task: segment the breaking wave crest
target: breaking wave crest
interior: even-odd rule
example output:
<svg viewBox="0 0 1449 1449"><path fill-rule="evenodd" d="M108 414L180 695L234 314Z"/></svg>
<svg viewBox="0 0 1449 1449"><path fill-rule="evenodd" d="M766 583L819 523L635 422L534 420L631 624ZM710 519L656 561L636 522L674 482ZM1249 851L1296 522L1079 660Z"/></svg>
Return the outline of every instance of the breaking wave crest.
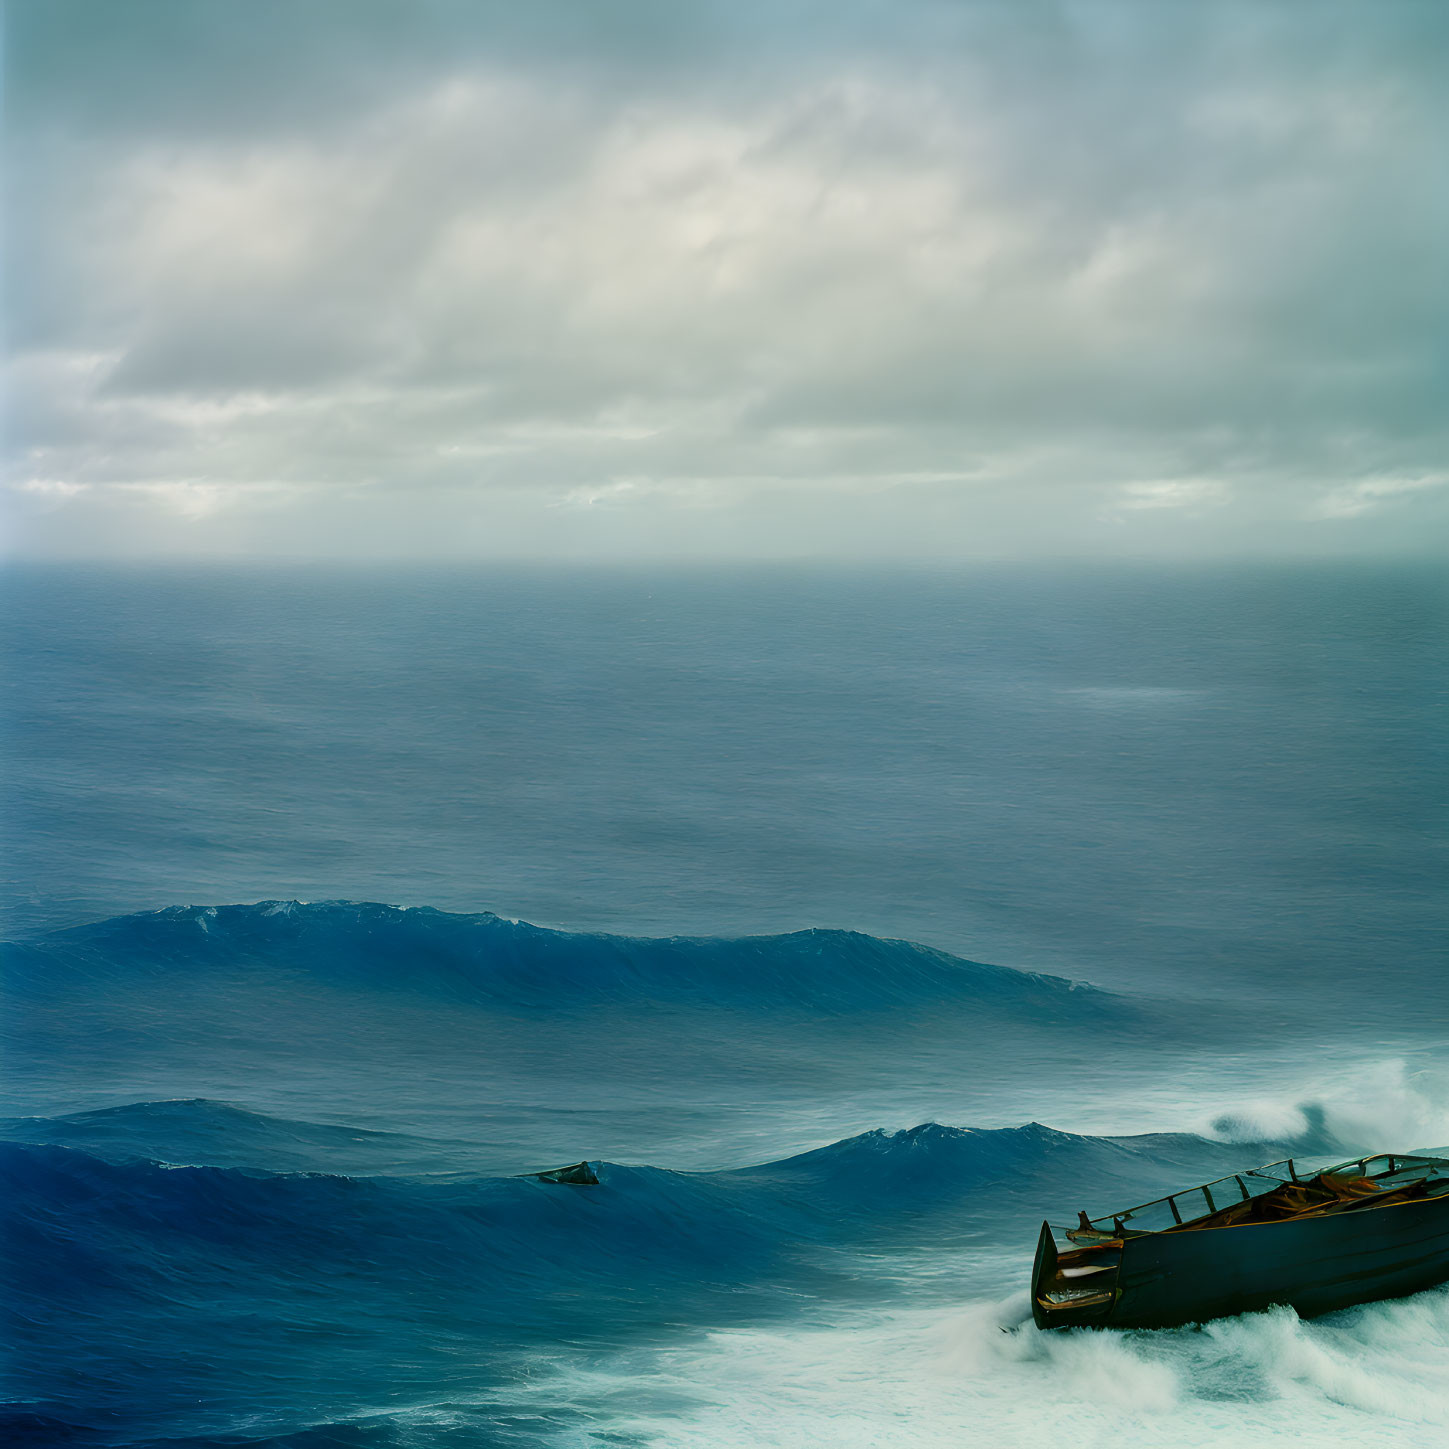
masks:
<svg viewBox="0 0 1449 1449"><path fill-rule="evenodd" d="M17 1376L28 1386L1 1428L12 1443L95 1446L276 1444L281 1449L453 1449L531 1444L596 1445L602 1432L647 1445L958 1443L965 1422L1002 1444L1157 1442L1171 1449L1263 1438L1290 1415L1298 1442L1392 1442L1448 1424L1449 1298L1438 1292L1305 1324L1283 1311L1165 1334L1041 1335L1026 1326L1025 1283L1041 1218L1063 1223L1274 1159L1428 1147L1449 1137L1448 1091L1425 1052L1288 1075L1286 1059L1241 1045L1204 1066L1140 1041L1143 1004L1065 981L962 960L924 947L830 930L734 940L650 940L553 932L501 919L367 905L264 905L160 910L6 947L6 980L32 1044L23 1060L49 1113L0 1120L0 1185ZM1069 1132L1023 1119L1089 1099L1098 1076L1131 1070L1102 1093L1134 1106L1128 1124L1198 1122L1198 1132ZM557 1143L590 1157L592 1184L504 1174L513 1165L555 1169ZM47 1075L46 1052L73 1064L73 1075ZM892 1116L915 1127L850 1131Z"/></svg>
<svg viewBox="0 0 1449 1449"><path fill-rule="evenodd" d="M1330 1150L1339 1146L1349 1151L1381 1150L1384 1143L1428 1149L1449 1142L1449 1075L1438 1060L1397 1056L1353 1064L1336 1073L1331 1084L1318 1090L1312 1101L1287 1102L1264 1098L1249 1100L1213 1117L1207 1134L1228 1141L1322 1139Z"/></svg>
<svg viewBox="0 0 1449 1449"><path fill-rule="evenodd" d="M956 1302L1024 1275L1043 1204L1069 1210L1240 1166L1244 1148L1185 1134L1095 1139L1038 1125L979 1131L928 1123L900 1132L873 1131L758 1166L701 1173L593 1162L593 1186L453 1172L415 1175L278 1172L185 1161L225 1155L230 1134L325 1159L351 1129L270 1117L206 1101L178 1101L7 1122L0 1154L10 1259L6 1279L28 1327L20 1368L40 1390L29 1412L63 1421L70 1364L134 1364L120 1399L97 1389L82 1429L140 1409L171 1435L191 1422L191 1404L242 1399L281 1435L290 1433L286 1401L363 1378L395 1398L417 1393L435 1406L465 1344L469 1392L528 1396L521 1356L560 1343L595 1345L593 1354L669 1354L669 1344L714 1333L773 1341L808 1303L830 1304L828 1319L884 1313L907 1278L928 1301ZM1138 1406L1171 1398L1174 1370L1146 1362L1123 1379L1134 1351L1117 1336L1059 1345L1013 1329L1021 1303L990 1309L990 1333L972 1318L939 1353L989 1354L1076 1383L1103 1373ZM290 1371L277 1363L277 1333L323 1345ZM132 1155L143 1140L167 1151L167 1161ZM1329 1363L1305 1347L1300 1378ZM197 1322L208 1323L208 1353L192 1352ZM411 1343L405 1364L397 1362L400 1334Z"/></svg>

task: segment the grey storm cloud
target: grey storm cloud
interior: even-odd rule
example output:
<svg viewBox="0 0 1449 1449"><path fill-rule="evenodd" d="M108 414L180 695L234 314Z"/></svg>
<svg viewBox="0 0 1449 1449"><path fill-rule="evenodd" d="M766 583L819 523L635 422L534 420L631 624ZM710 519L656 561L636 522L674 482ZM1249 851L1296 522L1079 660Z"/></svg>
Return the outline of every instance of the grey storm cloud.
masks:
<svg viewBox="0 0 1449 1449"><path fill-rule="evenodd" d="M1446 536L1449 186L1442 164L1449 10L1438 4L1137 3L415 4L13 0L6 20L8 530L11 552L695 554L1344 551L1419 548Z"/></svg>

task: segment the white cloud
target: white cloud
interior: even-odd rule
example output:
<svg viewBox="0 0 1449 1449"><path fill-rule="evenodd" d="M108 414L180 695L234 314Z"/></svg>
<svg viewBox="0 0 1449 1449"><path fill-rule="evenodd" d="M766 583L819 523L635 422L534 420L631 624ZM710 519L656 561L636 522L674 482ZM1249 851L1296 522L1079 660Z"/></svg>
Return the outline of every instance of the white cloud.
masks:
<svg viewBox="0 0 1449 1449"><path fill-rule="evenodd" d="M1120 488L1117 507L1128 510L1197 508L1206 505L1222 505L1228 502L1231 496L1230 490L1220 481L1208 479L1179 479L1127 483Z"/></svg>
<svg viewBox="0 0 1449 1449"><path fill-rule="evenodd" d="M56 500L62 500L74 497L86 491L89 485L65 480L41 478L25 478L13 485L16 491Z"/></svg>
<svg viewBox="0 0 1449 1449"><path fill-rule="evenodd" d="M1350 519L1377 510L1411 495L1449 485L1449 472L1413 477L1379 477L1366 479L1334 490L1321 499L1316 510L1317 516L1327 519Z"/></svg>
<svg viewBox="0 0 1449 1449"><path fill-rule="evenodd" d="M731 548L771 525L795 530L798 545L871 549L887 512L900 547L1056 546L1054 528L1092 535L1107 497L1111 537L1153 539L1172 518L1215 519L1194 538L1292 541L1308 514L1369 521L1425 485L1360 481L1427 477L1449 441L1431 363L1449 301L1442 275L1443 212L1429 145L1444 101L1391 46L1318 53L1292 25L1242 26L1227 10L1189 22L1132 7L1128 32L1083 11L1047 40L1009 8L969 13L973 46L939 46L924 11L893 12L889 47L820 34L820 61L797 33L768 71L694 58L694 71L643 53L624 84L612 55L561 70L525 47L490 45L391 72L380 53L366 99L270 125L243 107L222 124L35 130L17 254L26 263L12 391L11 474L75 485L65 514L115 520L128 499L210 528L260 508L279 521L292 488L299 519L369 494L378 520L433 513L438 534L460 507L525 506L538 548L577 505L655 521L648 547L670 547L670 516L737 510ZM396 528L379 520L375 546L390 547Z"/></svg>

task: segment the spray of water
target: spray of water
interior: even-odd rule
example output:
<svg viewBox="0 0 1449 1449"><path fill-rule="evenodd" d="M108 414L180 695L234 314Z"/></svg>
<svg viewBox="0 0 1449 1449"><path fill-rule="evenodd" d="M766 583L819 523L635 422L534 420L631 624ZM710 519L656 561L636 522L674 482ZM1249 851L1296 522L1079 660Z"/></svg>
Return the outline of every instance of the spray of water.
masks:
<svg viewBox="0 0 1449 1449"><path fill-rule="evenodd" d="M1443 1061L1424 1055L1414 1059L1402 1057L1357 1063L1336 1072L1331 1083L1315 1082L1293 1098L1261 1096L1246 1099L1216 1113L1206 1125L1206 1134L1225 1141L1320 1140L1326 1150L1365 1151L1431 1149L1449 1141L1449 1069Z"/></svg>
<svg viewBox="0 0 1449 1449"><path fill-rule="evenodd" d="M542 1376L529 1393L571 1405L583 1426L560 1430L559 1445L588 1444L602 1419L629 1443L711 1448L911 1445L929 1449L966 1443L1027 1449L1151 1445L1158 1449L1217 1449L1227 1444L1318 1446L1428 1444L1449 1433L1449 1289L1369 1306L1309 1323L1283 1308L1194 1328L1155 1333L1079 1332L1043 1335L1027 1322L1025 1296L946 1311L917 1311L802 1329L720 1333L697 1345Z"/></svg>

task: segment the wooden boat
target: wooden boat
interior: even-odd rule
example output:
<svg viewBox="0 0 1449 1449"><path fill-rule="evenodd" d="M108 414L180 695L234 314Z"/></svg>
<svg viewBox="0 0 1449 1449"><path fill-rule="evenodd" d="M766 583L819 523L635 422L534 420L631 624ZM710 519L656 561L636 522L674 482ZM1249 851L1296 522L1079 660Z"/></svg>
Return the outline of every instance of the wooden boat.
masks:
<svg viewBox="0 0 1449 1449"><path fill-rule="evenodd" d="M1080 1213L1078 1225L1062 1233L1070 1246L1060 1249L1050 1223L1042 1226L1033 1270L1032 1304L1035 1323L1042 1329L1085 1326L1143 1328L1179 1325L1286 1304L1305 1317L1362 1302L1410 1294L1449 1280L1449 1159L1381 1153L1301 1175L1292 1158L1224 1178L1097 1219Z"/></svg>

